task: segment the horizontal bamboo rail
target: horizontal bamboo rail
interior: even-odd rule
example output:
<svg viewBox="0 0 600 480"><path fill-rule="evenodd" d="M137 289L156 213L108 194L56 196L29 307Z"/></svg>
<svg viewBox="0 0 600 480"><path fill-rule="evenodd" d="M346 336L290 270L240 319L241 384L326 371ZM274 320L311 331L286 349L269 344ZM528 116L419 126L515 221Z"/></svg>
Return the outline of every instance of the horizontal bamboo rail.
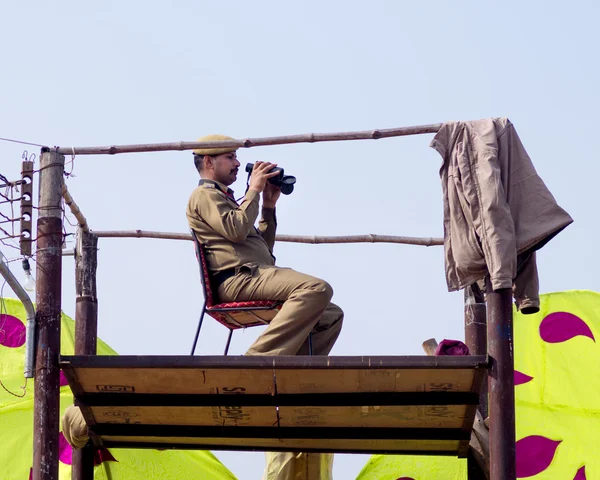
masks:
<svg viewBox="0 0 600 480"><path fill-rule="evenodd" d="M386 243L403 244L423 246L434 246L443 245L443 239L430 237L411 237L384 235L367 234L363 235L333 236L310 236L288 235L277 235L276 240L282 242L317 244L362 243ZM158 232L154 231L132 230L128 231L94 231L92 232L100 238L147 238L192 241L191 235L186 233Z"/></svg>
<svg viewBox="0 0 600 480"><path fill-rule="evenodd" d="M332 141L365 140L431 133L436 133L440 128L442 124L425 125L363 131L330 133L314 133L294 135L244 139L227 141L189 142L182 141L178 142L147 144L102 146L96 147L57 147L56 152L66 155L88 155L107 154L111 155L125 153L148 152L156 151L191 150L199 148L217 148L230 147L247 148L261 146L278 145L296 143L310 143Z"/></svg>

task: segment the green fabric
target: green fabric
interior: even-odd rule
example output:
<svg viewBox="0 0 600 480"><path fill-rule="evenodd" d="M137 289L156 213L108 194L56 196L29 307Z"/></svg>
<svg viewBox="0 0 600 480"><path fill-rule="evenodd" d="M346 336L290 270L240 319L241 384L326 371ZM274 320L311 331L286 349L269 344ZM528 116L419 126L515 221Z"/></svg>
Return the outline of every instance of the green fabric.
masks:
<svg viewBox="0 0 600 480"><path fill-rule="evenodd" d="M517 467L517 477L535 480L583 480L600 479L600 373L600 347L597 342L600 337L600 293L588 291L570 291L541 295L541 311L533 315L523 315L515 311L514 322L515 348ZM466 461L451 457L401 456L373 455L356 480L467 480Z"/></svg>
<svg viewBox="0 0 600 480"><path fill-rule="evenodd" d="M20 398L10 394L7 390L16 394L22 394L24 359L25 346L11 348L0 344L0 380L5 388L0 388L0 480L27 480L32 466L33 444L33 380L28 380L26 387L26 395ZM110 453L116 461L105 461L95 467L95 480L169 480L194 479L235 480L234 476L212 453L205 451L168 451L129 449L110 449ZM74 321L63 314L61 321L61 353L65 355L73 354L74 346ZM25 322L26 314L22 305L18 300L6 299L0 306L0 314L8 314ZM74 401L69 386L62 386L61 391L60 403L61 413ZM71 466L61 461L59 465L59 480L71 480ZM97 349L98 355L116 355L115 351L99 339ZM3 324L0 320L0 340L4 339Z"/></svg>

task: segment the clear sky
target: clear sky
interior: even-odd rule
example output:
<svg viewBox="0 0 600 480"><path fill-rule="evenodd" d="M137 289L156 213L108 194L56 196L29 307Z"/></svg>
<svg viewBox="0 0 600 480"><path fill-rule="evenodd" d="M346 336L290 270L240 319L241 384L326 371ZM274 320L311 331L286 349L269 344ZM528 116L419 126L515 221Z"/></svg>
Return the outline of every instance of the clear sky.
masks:
<svg viewBox="0 0 600 480"><path fill-rule="evenodd" d="M196 1L12 2L3 6L0 22L1 59L0 136L54 146L83 146L191 140L212 132L240 138L315 132L352 131L504 116L511 118L538 171L558 201L576 221L542 249L538 256L541 292L575 289L600 290L597 246L600 164L596 150L599 72L599 3L590 1L421 2L390 1L216 2ZM442 200L438 173L441 157L428 146L432 135L392 139L254 148L237 152L241 162L274 161L298 178L296 190L277 204L280 234L333 235L370 233L415 236L442 236ZM322 277L334 285L334 301L346 311L345 325L332 355L422 354L421 342L429 337L463 339L462 294L446 292L442 248L373 244L343 245L304 245L276 244L277 264ZM146 239L100 239L98 272L99 336L121 354L188 354L202 304L198 270L191 243ZM136 229L187 232L185 205L198 180L189 151L76 157L68 187L94 230ZM241 480L259 479L263 466L262 453L216 453ZM39 149L0 141L0 173L18 179L23 148L35 153ZM198 352L219 355L225 344L227 329L208 319L203 328ZM335 462L335 479L353 479L369 456L338 455ZM74 317L75 302L73 258L64 258L63 310ZM234 334L230 354L242 354L261 331L257 328ZM242 174L233 187L241 196L246 184ZM0 246L11 259L17 251ZM12 268L21 277L18 262Z"/></svg>

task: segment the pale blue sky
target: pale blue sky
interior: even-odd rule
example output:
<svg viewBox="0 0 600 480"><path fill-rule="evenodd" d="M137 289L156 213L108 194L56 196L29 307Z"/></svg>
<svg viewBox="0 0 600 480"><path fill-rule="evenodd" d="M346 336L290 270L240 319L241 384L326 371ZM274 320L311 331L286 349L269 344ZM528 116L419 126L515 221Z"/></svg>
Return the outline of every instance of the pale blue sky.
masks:
<svg viewBox="0 0 600 480"><path fill-rule="evenodd" d="M598 24L600 9L597 2L520 1L490 2L472 1L190 2L46 2L32 1L4 5L0 22L1 59L0 136L51 145L76 146L191 140L211 132L243 137L374 129L500 116L511 118L540 175L575 222L539 252L540 285L543 292L580 288L598 290L598 184L600 165L595 147L599 101ZM439 155L428 147L431 135L384 140L256 148L238 152L240 161L273 160L298 177L296 192L279 200L279 233L327 235L374 233L414 236L442 236ZM346 310L345 326L333 355L421 354L421 342L427 338L463 338L462 294L446 292L441 248L370 244L337 246L277 244L278 263L327 279L335 289L334 301ZM121 354L188 354L201 304L198 271L191 243L155 240L102 239L98 247L99 335ZM94 230L137 229L186 232L185 204L198 179L189 151L75 158L74 175L67 185ZM216 453L241 480L260 479L263 454ZM214 321L205 322L198 352L220 354L228 332ZM23 148L38 149L0 142L0 173L17 179ZM338 455L335 464L335 480L354 478L369 456ZM73 316L75 304L72 258L64 258L63 310ZM241 355L259 333L259 328L235 333L230 353ZM244 177L233 186L238 194L244 193Z"/></svg>

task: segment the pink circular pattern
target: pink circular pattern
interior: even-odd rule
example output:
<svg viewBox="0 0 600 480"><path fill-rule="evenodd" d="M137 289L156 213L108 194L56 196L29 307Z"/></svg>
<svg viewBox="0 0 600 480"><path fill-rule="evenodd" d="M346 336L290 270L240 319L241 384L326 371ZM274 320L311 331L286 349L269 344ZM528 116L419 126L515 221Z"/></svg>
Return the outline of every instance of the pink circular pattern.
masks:
<svg viewBox="0 0 600 480"><path fill-rule="evenodd" d="M0 345L2 345L11 348L16 348L20 347L25 343L26 335L26 328L22 321L12 315L0 314Z"/></svg>

